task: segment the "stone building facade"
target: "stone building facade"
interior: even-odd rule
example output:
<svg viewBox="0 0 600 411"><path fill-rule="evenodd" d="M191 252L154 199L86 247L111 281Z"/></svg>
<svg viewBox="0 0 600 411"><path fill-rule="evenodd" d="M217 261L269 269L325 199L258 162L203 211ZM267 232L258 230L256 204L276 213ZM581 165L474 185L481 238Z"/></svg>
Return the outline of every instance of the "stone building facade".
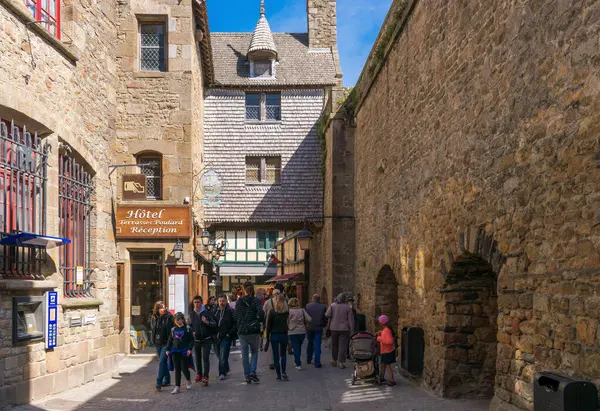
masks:
<svg viewBox="0 0 600 411"><path fill-rule="evenodd" d="M34 228L37 234L64 237L63 226L73 222L73 214L66 222L59 217L65 214L65 177L77 180L78 174L69 174L64 165L77 163L92 181L93 193L86 190L91 208L84 206L85 219L90 222L89 243L73 238L74 244L85 246L90 254L86 259L71 260L73 248L67 249L70 257L64 259L65 248L50 249L45 257L41 251L34 251L29 258L27 248L16 248L22 258L13 253L14 247L2 247L2 266L0 274L0 386L0 406L33 400L77 386L112 372L119 358L119 325L116 320L117 294L115 264L115 247L112 235L110 186L107 166L112 162L111 149L114 140L117 93L117 70L114 45L117 37L116 1L106 1L93 3L74 1L62 6L60 40L39 23L23 1L3 0L0 5L0 116L6 127L0 126L2 145L2 201L3 239L15 229ZM37 161L42 158L27 149L33 147L23 136L24 129L41 137L33 146L41 147L47 142L51 147L47 156L45 204L38 199L34 220L45 220L46 227L19 227L10 223L9 215L20 212L8 200L7 193L15 193L13 184L24 182L9 172L14 153L30 153ZM24 317L14 318L14 297L39 298L52 289L59 293L57 346L52 350L45 350L44 342L13 342L13 331L18 336L26 331L40 331L43 325L27 318L27 329L19 327ZM84 267L81 285L73 277L75 263ZM12 161L12 169L31 167L31 163ZM31 204L32 195L19 204ZM32 184L42 188L43 182L38 179ZM35 257L42 259L32 264Z"/></svg>
<svg viewBox="0 0 600 411"><path fill-rule="evenodd" d="M176 235L149 232L145 235L117 233L117 261L122 274L120 284L122 288L121 315L125 329L148 327L149 314L155 301L164 300L172 311L187 312L187 303L197 292L202 283L202 266L197 266L194 251L194 227L199 226L202 210L196 191L194 175L202 173L202 121L202 96L203 78L201 46L207 26L205 2L139 1L119 1L118 8L117 70L118 82L117 90L116 137L112 150L116 164L120 166L113 175L116 209L164 210L166 220L181 219L185 229L179 229ZM146 198L130 200L123 197L123 177L141 172L147 176ZM181 255L174 255L174 245L179 239L184 247ZM129 351L130 339L122 339L123 351Z"/></svg>
<svg viewBox="0 0 600 411"><path fill-rule="evenodd" d="M359 306L372 320L384 313L394 318L397 328L412 326L423 328L425 345L423 373L412 377L440 396L493 398L491 410L533 409L534 378L537 371L554 371L600 385L600 332L598 328L598 281L600 277L599 210L598 123L600 83L597 47L600 37L600 6L597 2L549 1L521 4L462 2L395 0L355 89L326 129L328 142L348 138L357 148L347 161L355 163L345 174L354 184L356 254L354 291L361 296Z"/></svg>
<svg viewBox="0 0 600 411"><path fill-rule="evenodd" d="M275 270L269 271L267 260L277 241L301 228L305 219L320 220L322 215L322 148L317 132L317 124L331 89L341 81L335 36L335 2L310 2L309 12L327 16L319 26L310 18L308 33L272 33L266 18L265 4L261 1L260 16L254 33L211 33L214 64L214 83L207 86L205 95L204 138L204 152L206 165L218 174L222 187L218 200L205 207L205 224L216 233L218 241L227 241L228 251L220 267L221 277L235 277L238 284L245 279L253 279L262 284L267 274L275 274ZM225 289L234 283L225 278Z"/></svg>
<svg viewBox="0 0 600 411"><path fill-rule="evenodd" d="M0 237L0 327L8 332L0 334L0 406L29 402L112 374L120 358L131 351L130 327L149 313L134 315L134 298L140 296L132 279L131 255L139 252L159 268L161 275L156 285L162 299L196 292L202 282L202 267L195 263L194 239L202 212L196 178L203 170L202 139L204 77L212 74L206 4L199 0L112 1L55 1L56 8L44 9L24 0L1 0L0 5L0 125L0 199L3 224ZM146 235L131 238L123 234L128 227L120 223L122 209L153 216L170 213L176 207L181 219L169 218L157 224L185 224L187 236L168 226L169 239ZM52 291L58 292L56 347L47 349L38 332L43 331L44 312L28 312L43 306L43 297ZM124 176L141 173L147 175L142 185L147 196L133 200L124 199ZM72 243L45 251L20 244L24 231L33 233L35 241L55 244L58 240L43 237L68 238ZM171 275L185 276L187 281L171 281ZM176 243L181 244L181 256L173 255ZM42 23L47 14L56 25Z"/></svg>

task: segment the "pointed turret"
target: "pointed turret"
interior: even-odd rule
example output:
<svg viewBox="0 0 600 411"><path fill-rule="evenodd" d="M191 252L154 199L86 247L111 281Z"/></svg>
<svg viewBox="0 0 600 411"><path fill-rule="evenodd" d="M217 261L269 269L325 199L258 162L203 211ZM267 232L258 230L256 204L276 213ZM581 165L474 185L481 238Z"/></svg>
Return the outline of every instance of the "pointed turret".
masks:
<svg viewBox="0 0 600 411"><path fill-rule="evenodd" d="M253 33L249 49L247 54L249 59L253 60L256 59L277 59L277 51L270 27L265 15L265 5L264 0L261 0L260 11L260 17Z"/></svg>

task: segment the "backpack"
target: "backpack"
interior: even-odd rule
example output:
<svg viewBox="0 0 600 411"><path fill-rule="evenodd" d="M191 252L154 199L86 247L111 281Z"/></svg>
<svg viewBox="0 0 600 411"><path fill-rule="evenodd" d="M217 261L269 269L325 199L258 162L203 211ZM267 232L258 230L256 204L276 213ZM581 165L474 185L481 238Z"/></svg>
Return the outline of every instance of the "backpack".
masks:
<svg viewBox="0 0 600 411"><path fill-rule="evenodd" d="M245 315L244 321L245 325L245 330L243 329L240 331L245 331L246 334L261 334L261 324L258 320L258 312L254 304L251 305L246 301L244 299L243 303L247 308Z"/></svg>

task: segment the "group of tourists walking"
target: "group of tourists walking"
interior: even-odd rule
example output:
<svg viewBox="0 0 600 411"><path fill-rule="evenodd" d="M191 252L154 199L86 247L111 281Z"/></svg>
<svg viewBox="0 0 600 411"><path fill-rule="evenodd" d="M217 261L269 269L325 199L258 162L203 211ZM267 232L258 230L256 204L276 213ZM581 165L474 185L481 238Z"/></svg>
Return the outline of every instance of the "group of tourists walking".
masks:
<svg viewBox="0 0 600 411"><path fill-rule="evenodd" d="M182 373L186 380L186 389L192 389L190 369L196 372L195 382L209 386L210 360L211 349L215 352L219 361L219 380L225 380L230 372L229 357L231 346L239 339L241 350L245 383L250 384L260 382L257 372L259 351L270 351L269 368L275 371L277 381L288 381L287 366L287 356L291 346L296 371L302 370L303 343L307 340L306 363L322 369L321 348L324 330L327 329L327 337L331 337L332 351L332 365L343 369L348 358L350 336L356 331L366 329L365 321L361 320L344 294L340 294L329 308L320 302L320 296L316 294L306 308L302 308L297 298L288 299L281 284L276 285L271 298L264 302L255 296L254 286L250 281L243 285L244 295L238 297L232 305L224 294L219 296L216 303L210 299L205 305L201 296L194 296L193 306L187 322L183 313L178 312L173 316L162 301L157 302L153 310L151 336L159 361L156 391L171 384L170 370L175 371L175 386L171 394L180 394ZM389 344L386 333L385 343Z"/></svg>

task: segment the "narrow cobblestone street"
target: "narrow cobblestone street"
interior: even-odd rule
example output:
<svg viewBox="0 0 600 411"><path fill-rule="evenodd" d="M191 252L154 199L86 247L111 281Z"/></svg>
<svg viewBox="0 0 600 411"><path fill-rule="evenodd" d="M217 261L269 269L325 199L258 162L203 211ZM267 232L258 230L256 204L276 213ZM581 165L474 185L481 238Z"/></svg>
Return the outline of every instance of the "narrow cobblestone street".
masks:
<svg viewBox="0 0 600 411"><path fill-rule="evenodd" d="M267 365L267 354L262 353L259 361L261 384L246 385L243 381L240 349L231 352L232 373L227 381L218 381L214 377L209 387L205 388L196 383L188 393L183 387L182 393L176 396L170 395L171 388L158 393L154 391L156 361L147 356L126 358L121 364L119 377L93 382L82 387L67 391L34 404L15 408L11 411L123 410L165 411L174 409L187 410L210 408L222 411L243 409L254 410L314 410L357 411L366 409L414 411L442 410L447 411L482 411L488 409L489 400L449 400L436 397L400 377L396 387L376 386L367 381L352 387L350 380L351 369L342 370L326 365L320 370L310 365L298 372L291 366L289 372L290 382L277 382ZM324 361L330 358L329 350L324 350ZM215 368L211 368L211 375L215 375ZM291 355L287 364L293 363Z"/></svg>

